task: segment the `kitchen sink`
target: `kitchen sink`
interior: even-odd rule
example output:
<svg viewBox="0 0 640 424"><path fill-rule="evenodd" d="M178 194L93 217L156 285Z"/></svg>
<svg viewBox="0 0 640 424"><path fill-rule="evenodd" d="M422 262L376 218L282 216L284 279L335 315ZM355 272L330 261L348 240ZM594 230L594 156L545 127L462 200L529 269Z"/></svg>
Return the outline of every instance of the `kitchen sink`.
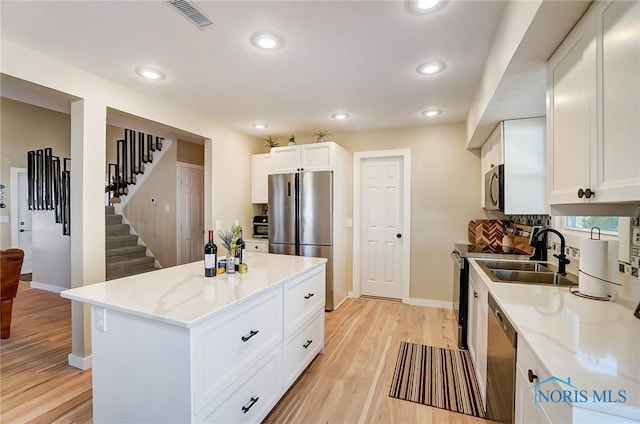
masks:
<svg viewBox="0 0 640 424"><path fill-rule="evenodd" d="M570 286L578 284L578 277L573 274L562 275L555 272L557 268L551 264L540 262L506 261L486 261L478 260L477 262L493 282L504 283L543 285Z"/></svg>
<svg viewBox="0 0 640 424"><path fill-rule="evenodd" d="M494 270L505 270L524 271L547 272L554 272L554 269L549 268L548 264L537 262L527 262L521 261L517 262L513 261L482 261L486 266L488 268Z"/></svg>
<svg viewBox="0 0 640 424"><path fill-rule="evenodd" d="M495 270L491 270L492 274L501 282L514 282L524 284L539 284L565 286L569 286L577 284L577 281L572 281L570 273L565 276L552 272L514 271L516 270L503 270L497 269Z"/></svg>

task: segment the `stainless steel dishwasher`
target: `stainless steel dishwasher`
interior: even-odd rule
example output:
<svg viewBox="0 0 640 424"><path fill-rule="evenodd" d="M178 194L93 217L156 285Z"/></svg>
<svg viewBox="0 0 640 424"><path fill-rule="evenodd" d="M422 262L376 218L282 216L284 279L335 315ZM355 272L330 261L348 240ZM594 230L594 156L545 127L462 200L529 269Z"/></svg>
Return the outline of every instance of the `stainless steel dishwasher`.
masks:
<svg viewBox="0 0 640 424"><path fill-rule="evenodd" d="M488 303L489 308L488 321L487 350L487 380L486 395L487 417L491 420L502 423L513 423L515 406L515 383L516 361L517 333L514 327L504 314L489 292Z"/></svg>

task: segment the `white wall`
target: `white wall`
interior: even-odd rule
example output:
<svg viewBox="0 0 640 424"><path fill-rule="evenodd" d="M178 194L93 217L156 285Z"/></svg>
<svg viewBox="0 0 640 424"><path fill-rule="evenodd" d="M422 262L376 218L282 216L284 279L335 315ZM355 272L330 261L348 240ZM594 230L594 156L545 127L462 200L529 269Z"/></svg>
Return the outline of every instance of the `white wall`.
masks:
<svg viewBox="0 0 640 424"><path fill-rule="evenodd" d="M71 276L70 237L62 234L62 225L55 222L55 211L32 211L32 255L33 259L32 274L32 286L45 288L56 291L71 288Z"/></svg>
<svg viewBox="0 0 640 424"><path fill-rule="evenodd" d="M205 139L205 175L208 179L205 192L205 228L213 228L214 217L226 220L237 219L248 226L252 215L250 183L250 153L261 151L262 143L259 139L237 132L214 122L210 118L157 100L10 41L2 38L0 45L2 52L1 73L68 94L79 100L72 103L71 141L72 229L71 242L72 256L71 273L72 287L90 284L104 280L104 226L95 227L96 222L104 223L104 162L106 158L106 117L108 108L185 131ZM73 356L69 360L75 365L81 367L89 366L88 358L90 354L88 309L74 306L72 313L72 334ZM243 174L249 177L235 178Z"/></svg>
<svg viewBox="0 0 640 424"><path fill-rule="evenodd" d="M331 139L350 152L411 148L412 191L410 297L430 301L435 305L452 301L453 285L453 264L449 255L455 243L466 243L468 220L484 217L484 213L477 200L480 195L480 159L476 154L466 149L465 125L461 124L437 125L348 133L334 133ZM348 204L348 216L352 215L352 205ZM353 234L348 233L350 244ZM349 256L350 265L353 259ZM352 190L350 186L349 198Z"/></svg>

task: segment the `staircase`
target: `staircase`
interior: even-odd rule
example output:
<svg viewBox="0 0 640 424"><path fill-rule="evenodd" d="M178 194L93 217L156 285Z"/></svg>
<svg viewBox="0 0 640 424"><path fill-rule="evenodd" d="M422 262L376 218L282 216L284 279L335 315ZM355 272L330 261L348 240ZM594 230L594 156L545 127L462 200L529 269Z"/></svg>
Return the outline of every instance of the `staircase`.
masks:
<svg viewBox="0 0 640 424"><path fill-rule="evenodd" d="M118 278L151 271L155 269L155 257L146 255L146 246L138 244L138 236L130 233L130 225L122 223L122 216L115 213L113 206L105 206L106 242L106 280L112 280Z"/></svg>

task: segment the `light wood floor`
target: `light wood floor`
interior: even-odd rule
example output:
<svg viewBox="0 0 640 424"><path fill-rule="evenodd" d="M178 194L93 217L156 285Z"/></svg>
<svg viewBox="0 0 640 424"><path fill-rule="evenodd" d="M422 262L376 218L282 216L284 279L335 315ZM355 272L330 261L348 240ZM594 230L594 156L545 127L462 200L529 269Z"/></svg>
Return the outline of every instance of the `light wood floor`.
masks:
<svg viewBox="0 0 640 424"><path fill-rule="evenodd" d="M266 419L266 423L474 423L486 421L471 417L392 398L388 394L400 340L455 349L455 328L452 312L447 310L409 306L396 302L374 299L348 299L339 309L326 315L325 354L319 355ZM70 301L60 298L57 294L31 288L22 282L14 306L11 338L1 341L0 423L92 423L91 370L83 372L67 365L67 355L70 351Z"/></svg>

